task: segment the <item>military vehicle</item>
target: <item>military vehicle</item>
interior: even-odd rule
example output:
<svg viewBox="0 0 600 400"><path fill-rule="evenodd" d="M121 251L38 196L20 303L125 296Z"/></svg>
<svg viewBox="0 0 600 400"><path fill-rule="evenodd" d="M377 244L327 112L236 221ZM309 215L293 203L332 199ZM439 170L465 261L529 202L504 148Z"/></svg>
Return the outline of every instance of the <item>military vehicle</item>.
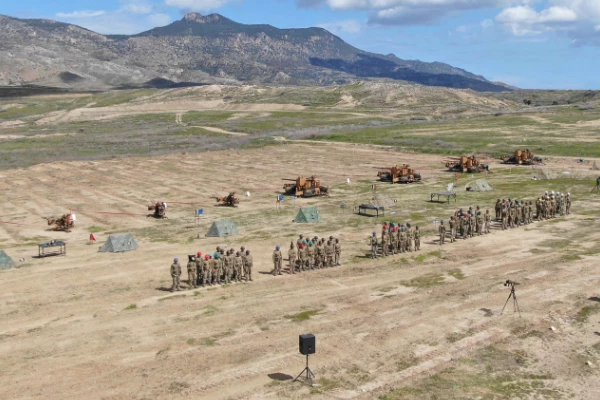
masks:
<svg viewBox="0 0 600 400"><path fill-rule="evenodd" d="M328 196L328 188L321 185L320 181L313 176L307 178L303 177L299 177L296 179L283 178L282 180L287 181L292 181L296 183L290 184L284 184L283 188L286 195L292 195L298 197L303 197Z"/></svg>
<svg viewBox="0 0 600 400"><path fill-rule="evenodd" d="M403 164L390 167L381 167L377 174L381 181L389 181L393 184L394 183L406 183L421 182L421 175L417 171L413 169L407 164Z"/></svg>
<svg viewBox="0 0 600 400"><path fill-rule="evenodd" d="M455 172L470 173L476 173L484 171L489 171L489 166L480 162L473 154L471 157L463 156L459 158L455 157L449 158L441 162L447 167L449 171Z"/></svg>

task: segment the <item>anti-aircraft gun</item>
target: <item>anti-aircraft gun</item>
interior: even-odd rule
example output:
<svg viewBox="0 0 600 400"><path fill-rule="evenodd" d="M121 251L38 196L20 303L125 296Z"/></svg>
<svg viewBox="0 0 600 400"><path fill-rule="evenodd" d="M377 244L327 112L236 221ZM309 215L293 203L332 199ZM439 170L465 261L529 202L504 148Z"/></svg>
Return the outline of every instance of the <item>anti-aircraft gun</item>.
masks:
<svg viewBox="0 0 600 400"><path fill-rule="evenodd" d="M452 157L447 159L441 162L448 168L448 170L453 172L470 173L478 173L484 171L489 171L489 166L480 162L473 154L472 156Z"/></svg>
<svg viewBox="0 0 600 400"><path fill-rule="evenodd" d="M239 204L239 200L240 199L235 196L236 192L231 192L226 196L221 197L219 196L215 196L211 197L213 198L219 203L218 205L224 206L235 207Z"/></svg>
<svg viewBox="0 0 600 400"><path fill-rule="evenodd" d="M380 169L377 174L381 181L389 181L393 184L394 183L412 183L421 181L421 175L417 171L413 169L407 164L404 164L391 167L379 167Z"/></svg>
<svg viewBox="0 0 600 400"><path fill-rule="evenodd" d="M46 219L49 226L54 225L53 229L57 231L61 231L70 232L73 227L74 229L74 223L76 218L74 214L70 213L69 214L65 214L61 217L43 217L43 219Z"/></svg>
<svg viewBox="0 0 600 400"><path fill-rule="evenodd" d="M296 183L292 184L284 184L283 188L286 195L292 195L298 197L328 196L328 189L326 186L322 186L320 180L316 179L314 175L308 178L304 177L299 177L296 179L283 178L282 180L287 181L292 181Z"/></svg>
<svg viewBox="0 0 600 400"><path fill-rule="evenodd" d="M525 151L520 150L516 150L512 155L506 155L500 158L506 164L530 165L543 163L542 158L535 156L533 152L528 149L524 150Z"/></svg>
<svg viewBox="0 0 600 400"><path fill-rule="evenodd" d="M148 217L153 217L157 219L167 219L166 211L167 207L167 203L160 201L156 201L152 200L148 206L148 211L153 211L153 213L152 214L148 214Z"/></svg>

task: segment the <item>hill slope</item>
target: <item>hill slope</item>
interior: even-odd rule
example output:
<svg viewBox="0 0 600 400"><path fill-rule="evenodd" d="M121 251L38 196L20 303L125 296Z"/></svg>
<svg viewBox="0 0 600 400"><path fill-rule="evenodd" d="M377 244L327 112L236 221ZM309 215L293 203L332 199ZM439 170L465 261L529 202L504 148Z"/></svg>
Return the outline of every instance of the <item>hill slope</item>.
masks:
<svg viewBox="0 0 600 400"><path fill-rule="evenodd" d="M161 85L166 86L173 82L208 83L279 83L309 85L341 84L367 78L388 78L435 86L472 89L479 91L500 91L511 90L507 86L490 82L482 77L443 63L429 63L401 59L393 55L381 55L365 52L354 47L322 28L279 29L269 25L244 25L217 14L205 16L190 12L182 19L164 27L159 27L133 36L117 35L105 36L77 26L48 20L23 20L0 15L0 84L17 84L28 83L58 85L82 88L102 88L135 85L153 85L151 81L160 78Z"/></svg>

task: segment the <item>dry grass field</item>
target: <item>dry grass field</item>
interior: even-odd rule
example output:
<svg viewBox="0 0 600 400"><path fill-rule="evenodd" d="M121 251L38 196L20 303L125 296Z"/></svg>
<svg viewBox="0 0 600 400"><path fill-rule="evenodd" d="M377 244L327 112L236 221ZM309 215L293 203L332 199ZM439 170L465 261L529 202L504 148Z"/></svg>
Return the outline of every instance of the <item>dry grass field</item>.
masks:
<svg viewBox="0 0 600 400"><path fill-rule="evenodd" d="M533 125L488 126L480 121L481 129L527 131L545 145L563 143L543 155L551 180L534 180L540 169L504 165L488 156L491 172L485 176L493 192L467 192L464 187L479 176L461 176L456 183L457 203L429 203L429 193L444 190L454 177L439 164L447 152L426 151L408 144L361 143L362 129L385 128L389 139L396 141L407 124L416 138L440 125L440 140L468 142L475 131L457 130L452 140L447 132L473 122L473 118L445 121L410 122L409 106L386 110L365 108L289 107L285 118L298 124L294 133L276 128L278 107L227 111L227 116L193 105L188 108L163 110L166 116L137 125L131 120L109 119L99 124L87 114L78 121L51 121L48 113L3 117L0 153L20 159L38 153L38 161L2 166L0 177L3 215L0 221L0 247L16 261L18 268L0 271L0 399L19 399L595 399L600 391L600 249L600 194L590 193L597 175L595 149L581 161L566 149L587 139L592 147L600 117L591 110L581 118L578 110L562 109L552 114L534 114L550 123L522 116ZM547 189L573 193L572 215L503 232L493 223L491 234L439 246L433 221L450 215L456 208L474 206L492 209L496 198L533 199ZM169 293L171 258L198 252L211 252L219 245L250 248L255 259L254 282ZM275 244L286 248L298 234L341 237L343 266L291 275L272 276L270 257ZM367 237L387 220L417 223L423 231L422 250L371 261ZM410 185L378 184L378 196L396 204L386 210L386 217L370 218L353 214L353 206L370 201L378 167L405 162L421 171L425 183ZM279 211L275 201L285 179L307 174L318 176L330 189L331 197L293 200L287 197ZM317 352L310 360L316 379L313 386L291 381L304 367L305 360L298 352L298 334L311 332L317 336ZM110 234L132 232L141 248L129 253L98 253L98 248ZM42 218L71 210L77 215L76 228L70 233L50 231ZM204 237L212 221L231 218L238 224L240 235L221 239ZM68 256L35 259L38 243L61 238L68 242ZM292 223L299 206L317 205L325 221L317 224ZM152 199L168 202L168 220L146 219L146 205ZM516 280L521 317L510 306L499 315L510 290L501 284L507 279ZM210 196L236 191L241 200L238 208L217 207ZM136 152L135 134L141 143L176 144L167 151ZM192 125L246 134L248 142L236 135L208 131L177 135ZM88 144L87 150L70 159L62 145ZM324 128L318 137L301 136L313 123ZM202 149L204 141L216 139L222 148ZM267 124L259 129L240 124L244 119ZM205 209L205 219L194 220L195 208ZM122 109L135 108L135 100L126 99ZM495 135L477 139L494 145ZM13 100L41 104L45 99ZM350 112L358 121L347 127ZM185 95L177 91L152 96ZM129 145L121 154L109 151ZM90 231L98 242L89 244ZM17 118L24 123L8 127Z"/></svg>

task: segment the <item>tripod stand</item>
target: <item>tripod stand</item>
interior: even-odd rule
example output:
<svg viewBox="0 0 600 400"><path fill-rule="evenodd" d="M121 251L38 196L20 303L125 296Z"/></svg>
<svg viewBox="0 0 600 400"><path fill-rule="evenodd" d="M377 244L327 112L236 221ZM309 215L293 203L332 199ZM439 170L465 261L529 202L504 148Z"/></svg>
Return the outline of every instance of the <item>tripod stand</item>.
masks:
<svg viewBox="0 0 600 400"><path fill-rule="evenodd" d="M315 378L314 374L312 372L309 367L309 361L308 363L309 357L308 353L306 356L306 366L299 375L295 378L293 382L297 381L306 371L306 380L310 382L312 384L313 377L314 378Z"/></svg>
<svg viewBox="0 0 600 400"><path fill-rule="evenodd" d="M515 291L515 282L511 282L509 283L511 286L511 290L509 295L501 312L500 315L502 315L505 308L509 301L512 296L513 298L513 304L514 312L518 312L520 317L521 317L521 315L520 310Z"/></svg>

